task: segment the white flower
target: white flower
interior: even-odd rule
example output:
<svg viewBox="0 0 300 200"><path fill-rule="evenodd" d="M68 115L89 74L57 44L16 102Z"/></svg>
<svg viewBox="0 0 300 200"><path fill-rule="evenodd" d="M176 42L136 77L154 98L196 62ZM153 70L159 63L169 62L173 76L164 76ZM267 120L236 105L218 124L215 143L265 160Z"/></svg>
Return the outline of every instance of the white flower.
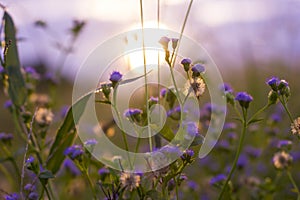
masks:
<svg viewBox="0 0 300 200"><path fill-rule="evenodd" d="M35 118L36 122L41 126L47 126L51 124L53 120L54 115L53 114L50 109L44 108L39 108L36 113Z"/></svg>
<svg viewBox="0 0 300 200"><path fill-rule="evenodd" d="M131 191L136 188L139 187L140 183L140 175L128 173L127 172L123 172L120 177L121 184Z"/></svg>
<svg viewBox="0 0 300 200"><path fill-rule="evenodd" d="M279 169L283 169L289 167L291 164L293 160L292 156L284 151L280 152L279 152L274 155L273 159L273 163L275 167L275 168Z"/></svg>
<svg viewBox="0 0 300 200"><path fill-rule="evenodd" d="M291 124L291 128L292 134L300 136L300 117L298 117L298 118L294 120L295 121Z"/></svg>

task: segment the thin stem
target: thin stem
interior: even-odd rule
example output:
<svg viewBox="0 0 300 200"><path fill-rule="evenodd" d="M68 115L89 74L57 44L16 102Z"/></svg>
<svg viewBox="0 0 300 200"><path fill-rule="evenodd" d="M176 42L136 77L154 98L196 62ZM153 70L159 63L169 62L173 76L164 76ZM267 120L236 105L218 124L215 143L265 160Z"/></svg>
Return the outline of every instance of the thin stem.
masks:
<svg viewBox="0 0 300 200"><path fill-rule="evenodd" d="M287 106L286 100L283 98L285 97L281 98L279 96L279 99L284 108L288 115L291 122L292 124L293 122L293 118Z"/></svg>
<svg viewBox="0 0 300 200"><path fill-rule="evenodd" d="M227 188L229 181L230 181L233 174L236 168L238 159L239 159L240 154L242 150L243 145L245 137L245 135L247 127L246 116L247 118L247 109L242 108L243 110L243 126L241 135L238 146L237 150L233 163L233 165L227 178L220 194L218 199L221 200Z"/></svg>
<svg viewBox="0 0 300 200"><path fill-rule="evenodd" d="M297 200L300 200L300 192L298 187L294 179L289 170L286 170L286 172L293 186L295 191L296 191L297 195Z"/></svg>
<svg viewBox="0 0 300 200"><path fill-rule="evenodd" d="M143 0L140 0L140 14L141 18L142 34L142 42L143 56L144 68L145 92L146 103L147 117L147 123L148 121L147 127L148 131L149 149L151 153L152 151L152 144L151 129L150 124L149 107L149 101L148 103L149 96L148 92L147 75L146 57L145 47L144 28L144 24L143 7Z"/></svg>
<svg viewBox="0 0 300 200"><path fill-rule="evenodd" d="M174 66L174 64L176 61L177 56L176 56L181 42L183 35L186 25L188 18L189 15L192 7L193 1L194 0L191 0L188 7L185 17L182 28L181 29L180 36L178 42L177 47L175 51L175 56L173 60L173 56L172 54L171 62L171 66Z"/></svg>
<svg viewBox="0 0 300 200"><path fill-rule="evenodd" d="M270 104L268 104L266 105L256 112L248 121L248 123L252 121L254 119L260 114L268 108L270 107Z"/></svg>
<svg viewBox="0 0 300 200"><path fill-rule="evenodd" d="M91 189L93 194L93 198L96 200L97 198L97 197L96 193L95 188L91 180L87 169L85 169L84 176L85 174L87 181L88 179L88 183Z"/></svg>
<svg viewBox="0 0 300 200"><path fill-rule="evenodd" d="M174 178L175 188L176 196L176 200L179 200L178 185L175 177Z"/></svg>

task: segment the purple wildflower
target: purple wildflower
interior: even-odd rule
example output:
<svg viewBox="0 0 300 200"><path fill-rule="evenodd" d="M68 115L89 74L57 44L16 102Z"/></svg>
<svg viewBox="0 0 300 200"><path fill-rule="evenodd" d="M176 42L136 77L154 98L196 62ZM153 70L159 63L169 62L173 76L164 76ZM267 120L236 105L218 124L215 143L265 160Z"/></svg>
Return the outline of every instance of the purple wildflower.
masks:
<svg viewBox="0 0 300 200"><path fill-rule="evenodd" d="M26 161L26 164L30 164L34 163L35 159L33 156L29 156Z"/></svg>
<svg viewBox="0 0 300 200"><path fill-rule="evenodd" d="M210 185L214 185L218 184L223 181L226 180L226 176L223 174L219 174L217 175L210 180Z"/></svg>
<svg viewBox="0 0 300 200"><path fill-rule="evenodd" d="M193 161L192 157L194 156L194 151L190 149L186 150L185 150L183 154L181 156L182 161L189 163L192 163Z"/></svg>
<svg viewBox="0 0 300 200"><path fill-rule="evenodd" d="M19 200L20 198L20 196L16 193L11 193L13 194L9 194L5 196L5 200Z"/></svg>
<svg viewBox="0 0 300 200"><path fill-rule="evenodd" d="M172 48L175 50L178 44L179 39L175 38L173 38L171 39L172 43Z"/></svg>
<svg viewBox="0 0 300 200"><path fill-rule="evenodd" d="M278 140L277 147L278 148L288 147L288 148L292 146L292 141L288 140L280 140L279 142Z"/></svg>
<svg viewBox="0 0 300 200"><path fill-rule="evenodd" d="M35 185L33 185L29 183L24 186L24 190L29 191L30 192L35 190L36 189Z"/></svg>
<svg viewBox="0 0 300 200"><path fill-rule="evenodd" d="M76 176L81 174L81 172L77 167L71 160L67 158L66 160L65 158L64 165L64 166L68 172L69 171L72 175Z"/></svg>
<svg viewBox="0 0 300 200"><path fill-rule="evenodd" d="M203 65L199 64L195 64L192 68L192 73L193 71L192 76L195 77L199 77L201 73L203 73L205 71L205 67Z"/></svg>
<svg viewBox="0 0 300 200"><path fill-rule="evenodd" d="M30 192L32 193L29 193L28 198L30 200L37 200L39 197L38 193L34 192Z"/></svg>
<svg viewBox="0 0 300 200"><path fill-rule="evenodd" d="M273 77L269 79L266 83L271 87L273 91L277 91L278 89L279 78L277 77Z"/></svg>
<svg viewBox="0 0 300 200"><path fill-rule="evenodd" d="M237 166L239 169L243 169L247 164L248 163L248 159L247 155L243 154L241 154L237 162Z"/></svg>
<svg viewBox="0 0 300 200"><path fill-rule="evenodd" d="M72 160L79 159L80 159L80 156L84 153L83 149L81 145L74 145L69 147L65 150L64 155L69 156Z"/></svg>
<svg viewBox="0 0 300 200"><path fill-rule="evenodd" d="M190 68L191 63L192 63L191 59L187 58L184 58L181 62L181 63L183 66L185 71L188 72Z"/></svg>
<svg viewBox="0 0 300 200"><path fill-rule="evenodd" d="M2 143L7 143L11 142L12 138L13 140L13 135L10 133L0 133L0 141L4 142Z"/></svg>
<svg viewBox="0 0 300 200"><path fill-rule="evenodd" d="M246 110L249 106L249 104L252 100L253 102L253 97L247 93L245 92L238 92L235 98L235 100L236 100L240 103L241 107L246 108Z"/></svg>
<svg viewBox="0 0 300 200"><path fill-rule="evenodd" d="M1 65L0 67L0 74L4 73L5 71L5 70Z"/></svg>
<svg viewBox="0 0 300 200"><path fill-rule="evenodd" d="M142 110L134 108L135 109L129 109L125 110L124 115L124 116L130 120L131 120L135 122L140 122L141 120L141 118Z"/></svg>
<svg viewBox="0 0 300 200"><path fill-rule="evenodd" d="M251 157L253 158L257 158L261 155L262 151L263 150L250 146L246 146L245 149L246 154Z"/></svg>
<svg viewBox="0 0 300 200"><path fill-rule="evenodd" d="M4 104L4 108L8 109L12 108L13 104L14 103L10 100L7 100Z"/></svg>
<svg viewBox="0 0 300 200"><path fill-rule="evenodd" d="M119 72L117 71L116 71L112 72L112 74L110 75L110 79L109 80L114 84L119 83L117 82L121 81L123 75Z"/></svg>
<svg viewBox="0 0 300 200"><path fill-rule="evenodd" d="M194 181L191 181L191 180L187 182L187 184L188 188L194 191L198 190L199 189L199 185Z"/></svg>
<svg viewBox="0 0 300 200"><path fill-rule="evenodd" d="M225 83L221 85L220 88L223 92L223 90L226 92L232 93L233 91L233 90L230 84L226 83Z"/></svg>

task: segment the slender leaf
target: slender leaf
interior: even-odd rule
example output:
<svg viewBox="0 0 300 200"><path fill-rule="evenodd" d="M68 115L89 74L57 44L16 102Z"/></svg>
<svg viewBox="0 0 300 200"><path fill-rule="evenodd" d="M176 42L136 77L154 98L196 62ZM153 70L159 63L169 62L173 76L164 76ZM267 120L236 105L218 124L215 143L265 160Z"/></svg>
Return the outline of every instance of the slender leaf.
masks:
<svg viewBox="0 0 300 200"><path fill-rule="evenodd" d="M253 123L259 122L265 120L262 118L258 119L253 119L248 122L248 126L249 125Z"/></svg>
<svg viewBox="0 0 300 200"><path fill-rule="evenodd" d="M47 169L51 170L54 175L59 169L61 165L65 158L64 153L65 149L69 146L71 146L76 136L75 126L78 122L85 109L88 100L93 93L92 91L79 99L69 110L62 125L61 126L58 130L55 140L51 147L48 158L47 163Z"/></svg>
<svg viewBox="0 0 300 200"><path fill-rule="evenodd" d="M3 18L5 26L4 25L5 40L8 49L5 53L5 63L6 69L8 76L8 93L14 105L19 106L23 105L25 101L27 96L27 92L25 82L21 72L21 68L19 58L18 51L17 47L16 32L13 20L9 14L5 11L4 14Z"/></svg>
<svg viewBox="0 0 300 200"><path fill-rule="evenodd" d="M173 140L174 136L175 136L171 128L165 125L160 131L159 134L165 139L169 142Z"/></svg>

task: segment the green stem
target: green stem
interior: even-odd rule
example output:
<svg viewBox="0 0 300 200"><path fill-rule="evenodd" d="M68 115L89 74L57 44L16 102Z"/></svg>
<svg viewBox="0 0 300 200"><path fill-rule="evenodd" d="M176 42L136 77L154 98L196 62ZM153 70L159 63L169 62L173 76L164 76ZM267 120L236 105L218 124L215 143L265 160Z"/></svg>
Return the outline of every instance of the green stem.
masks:
<svg viewBox="0 0 300 200"><path fill-rule="evenodd" d="M230 181L233 174L236 168L238 159L239 159L240 154L242 150L243 145L245 137L245 135L247 127L246 117L247 115L247 109L244 109L243 107L243 126L241 135L238 146L234 161L233 160L233 165L227 178L220 194L218 199L221 200L228 186L229 181Z"/></svg>
<svg viewBox="0 0 300 200"><path fill-rule="evenodd" d="M84 170L84 175L85 175L89 185L91 189L93 194L93 198L96 200L97 198L97 197L96 193L95 188L91 180L87 169Z"/></svg>
<svg viewBox="0 0 300 200"><path fill-rule="evenodd" d="M300 200L300 192L298 187L296 183L289 170L286 171L286 172L295 190L297 194L297 200Z"/></svg>
<svg viewBox="0 0 300 200"><path fill-rule="evenodd" d="M143 0L140 0L140 14L141 18L142 32L142 43L143 55L144 73L145 79L144 77L145 83L145 98L146 98L147 122L148 123L147 126L148 133L149 147L150 152L152 152L152 144L151 129L150 124L149 107L149 103L148 101L149 97L147 81L147 74L146 57L145 49L144 32L144 24L143 7Z"/></svg>
<svg viewBox="0 0 300 200"><path fill-rule="evenodd" d="M174 176L175 190L176 196L176 200L179 200L178 185L177 182L175 177Z"/></svg>
<svg viewBox="0 0 300 200"><path fill-rule="evenodd" d="M292 124L293 122L293 118L287 106L286 100L283 98L283 99L279 97L279 99L284 108L288 115L291 122Z"/></svg>
<svg viewBox="0 0 300 200"><path fill-rule="evenodd" d="M254 119L260 114L268 108L269 108L271 104L268 104L266 105L259 110L249 119L247 123L251 122L253 119Z"/></svg>

